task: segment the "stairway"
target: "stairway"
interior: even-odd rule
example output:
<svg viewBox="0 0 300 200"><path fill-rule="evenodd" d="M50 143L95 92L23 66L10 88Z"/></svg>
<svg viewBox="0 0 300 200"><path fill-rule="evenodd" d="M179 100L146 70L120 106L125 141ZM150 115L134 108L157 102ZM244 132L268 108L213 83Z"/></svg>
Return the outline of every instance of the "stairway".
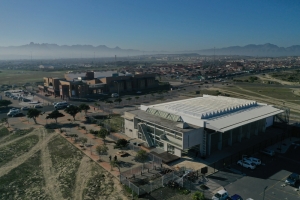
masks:
<svg viewBox="0 0 300 200"><path fill-rule="evenodd" d="M146 130L146 125L143 123L138 123L139 128L139 132L141 132L146 140L147 143L149 147L155 146L154 145L153 140L151 139L147 131Z"/></svg>

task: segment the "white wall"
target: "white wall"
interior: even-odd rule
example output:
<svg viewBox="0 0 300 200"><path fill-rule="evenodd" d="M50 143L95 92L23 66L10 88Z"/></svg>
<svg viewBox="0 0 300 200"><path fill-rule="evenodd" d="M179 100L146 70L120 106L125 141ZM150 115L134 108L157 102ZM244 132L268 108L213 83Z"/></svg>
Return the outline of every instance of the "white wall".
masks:
<svg viewBox="0 0 300 200"><path fill-rule="evenodd" d="M177 156L181 157L181 150L176 148L175 146L174 150L174 154Z"/></svg>
<svg viewBox="0 0 300 200"><path fill-rule="evenodd" d="M183 133L183 149L186 149L196 145L200 144L201 140L202 142L201 138L204 129L202 128L198 128L200 129L195 129L190 131L190 132Z"/></svg>
<svg viewBox="0 0 300 200"><path fill-rule="evenodd" d="M269 127L273 125L273 120L274 116L269 116L271 117L266 118L266 127Z"/></svg>
<svg viewBox="0 0 300 200"><path fill-rule="evenodd" d="M137 132L134 128L134 122L126 119L124 119L125 133L126 135L132 138L137 138L138 136L137 137Z"/></svg>

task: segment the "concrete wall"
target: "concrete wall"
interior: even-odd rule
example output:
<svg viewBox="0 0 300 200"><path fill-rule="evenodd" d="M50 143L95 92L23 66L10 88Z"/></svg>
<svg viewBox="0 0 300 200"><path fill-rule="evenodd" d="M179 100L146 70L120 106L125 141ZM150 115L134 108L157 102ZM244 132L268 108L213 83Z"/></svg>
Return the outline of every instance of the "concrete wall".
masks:
<svg viewBox="0 0 300 200"><path fill-rule="evenodd" d="M175 147L174 150L174 155L181 157L181 152L183 152L179 149Z"/></svg>
<svg viewBox="0 0 300 200"><path fill-rule="evenodd" d="M273 124L274 116L269 116L271 117L266 118L266 128L272 126Z"/></svg>
<svg viewBox="0 0 300 200"><path fill-rule="evenodd" d="M183 133L183 149L187 149L192 147L196 145L199 145L202 141L202 137L204 129L202 128L198 128L200 129L195 129L185 133Z"/></svg>
<svg viewBox="0 0 300 200"><path fill-rule="evenodd" d="M125 130L125 134L130 137L133 138L138 138L138 134L136 133L139 132L135 129L134 128L134 122L127 119L125 119L124 122Z"/></svg>

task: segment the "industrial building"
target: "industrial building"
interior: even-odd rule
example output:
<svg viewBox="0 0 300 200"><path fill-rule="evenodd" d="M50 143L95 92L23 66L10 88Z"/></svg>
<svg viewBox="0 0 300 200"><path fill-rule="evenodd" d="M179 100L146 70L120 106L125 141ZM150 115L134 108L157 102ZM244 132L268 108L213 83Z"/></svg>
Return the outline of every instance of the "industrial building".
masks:
<svg viewBox="0 0 300 200"><path fill-rule="evenodd" d="M124 113L124 130L126 135L132 138L137 138L143 142L145 146L158 148L162 150L175 155L181 157L182 152L192 148L198 150L200 155L204 157L211 155L215 151L220 150L235 143L244 142L249 138L255 135L263 135L267 127L273 126L274 118L284 111L273 106L254 101L234 98L221 96L217 96L203 95L203 97L192 98L188 99L152 105L141 105L140 109Z"/></svg>
<svg viewBox="0 0 300 200"><path fill-rule="evenodd" d="M58 78L44 77L44 85L39 85L39 89L43 92L47 93L54 96L58 96L63 99L75 97L80 98L86 97L90 97L101 94L119 93L137 91L159 87L158 81L155 78L156 74L122 74L115 72L87 72L85 73L76 74L74 73L70 74L65 74L65 78Z"/></svg>

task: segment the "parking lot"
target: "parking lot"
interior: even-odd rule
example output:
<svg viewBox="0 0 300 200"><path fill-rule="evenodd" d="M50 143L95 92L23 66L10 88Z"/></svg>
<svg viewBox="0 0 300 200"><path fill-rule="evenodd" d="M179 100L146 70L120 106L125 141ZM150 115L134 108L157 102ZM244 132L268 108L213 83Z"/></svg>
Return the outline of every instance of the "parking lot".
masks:
<svg viewBox="0 0 300 200"><path fill-rule="evenodd" d="M262 199L265 195L264 199L279 200L289 200L300 199L300 193L299 189L300 183L298 182L297 186L293 187L285 184L285 180L290 174L294 172L300 174L300 161L299 163L300 155L300 147L295 148L292 145L287 152L282 155L278 155L274 157L270 157L259 153L254 156L261 159L263 164L255 169L253 170L247 169L237 165L232 165L231 168L245 174L243 175L234 173L228 170L223 170L216 173L208 177L210 179L216 182L222 186L228 191L230 195L237 194L241 195L245 199L250 198L255 199Z"/></svg>

